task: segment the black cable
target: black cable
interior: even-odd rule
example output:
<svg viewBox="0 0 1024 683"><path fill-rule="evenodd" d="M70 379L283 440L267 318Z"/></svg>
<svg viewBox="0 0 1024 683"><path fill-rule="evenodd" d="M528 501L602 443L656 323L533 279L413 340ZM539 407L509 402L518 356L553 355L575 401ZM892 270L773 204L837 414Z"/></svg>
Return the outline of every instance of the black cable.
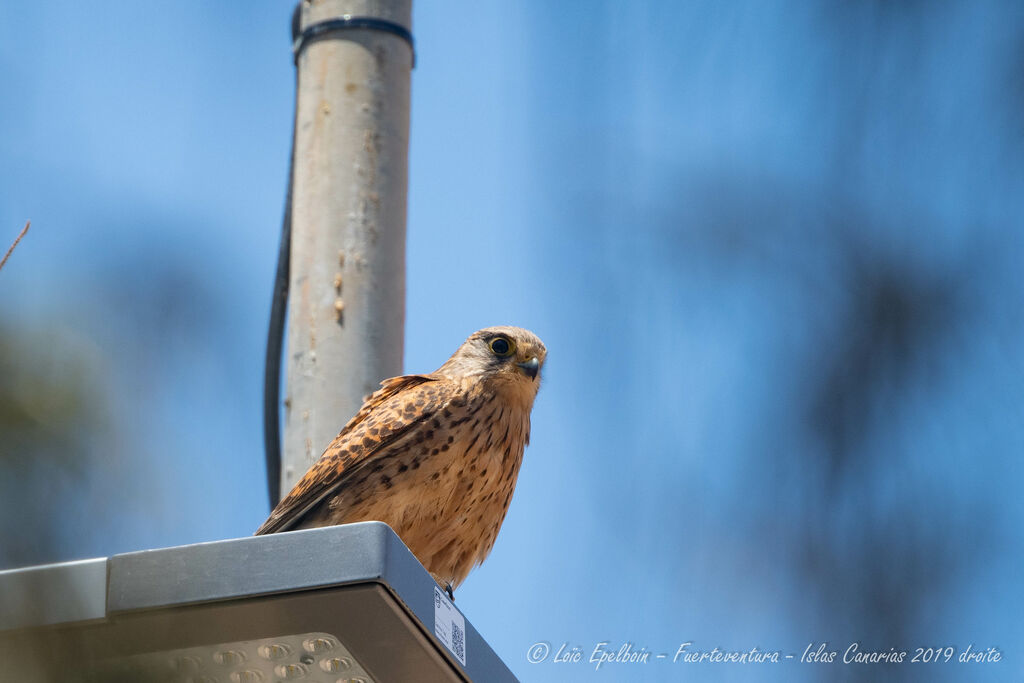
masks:
<svg viewBox="0 0 1024 683"><path fill-rule="evenodd" d="M265 362L264 393L264 436L268 493L272 510L280 499L281 456L279 407L280 403L280 373L284 331L284 320L286 316L290 268L291 206L291 190L292 168L289 172L289 183L282 226L275 280L273 290Z"/></svg>
<svg viewBox="0 0 1024 683"><path fill-rule="evenodd" d="M296 106L293 112L292 136L286 196L271 305L265 360L264 393L264 445L268 495L271 509L275 508L280 498L281 448L279 407L280 403L280 374L290 274L290 255L293 181L295 148L295 117L297 113L297 91L298 85L296 72L295 90L296 94ZM291 26L293 43L297 39L301 4L297 5L293 13Z"/></svg>

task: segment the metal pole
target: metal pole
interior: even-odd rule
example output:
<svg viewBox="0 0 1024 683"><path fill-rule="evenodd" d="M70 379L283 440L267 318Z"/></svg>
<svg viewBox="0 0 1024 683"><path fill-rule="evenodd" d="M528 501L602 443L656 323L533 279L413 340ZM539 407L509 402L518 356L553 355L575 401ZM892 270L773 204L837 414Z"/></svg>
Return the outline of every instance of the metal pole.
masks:
<svg viewBox="0 0 1024 683"><path fill-rule="evenodd" d="M411 0L302 0L299 10L299 32L347 23L308 38L297 56L298 81L294 174L284 442L280 490L286 494L360 406L362 397L376 389L382 379L402 373L405 288L405 242L410 79L413 57L411 42L381 26L411 27Z"/></svg>

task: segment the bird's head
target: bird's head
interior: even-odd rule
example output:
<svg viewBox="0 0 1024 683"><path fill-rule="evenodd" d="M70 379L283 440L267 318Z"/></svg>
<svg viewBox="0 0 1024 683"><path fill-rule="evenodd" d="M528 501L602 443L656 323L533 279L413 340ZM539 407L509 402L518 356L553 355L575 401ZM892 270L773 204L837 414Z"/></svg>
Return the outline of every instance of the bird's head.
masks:
<svg viewBox="0 0 1024 683"><path fill-rule="evenodd" d="M514 382L521 387L530 387L534 394L539 386L541 369L546 357L546 347L536 335L526 329L509 326L499 326L482 329L472 334L437 372L454 377L477 377Z"/></svg>

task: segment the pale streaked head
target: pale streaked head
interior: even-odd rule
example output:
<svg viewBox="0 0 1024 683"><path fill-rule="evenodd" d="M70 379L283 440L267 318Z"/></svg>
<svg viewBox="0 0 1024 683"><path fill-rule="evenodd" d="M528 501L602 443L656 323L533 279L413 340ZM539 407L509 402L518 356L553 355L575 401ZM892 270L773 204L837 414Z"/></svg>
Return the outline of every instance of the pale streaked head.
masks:
<svg viewBox="0 0 1024 683"><path fill-rule="evenodd" d="M454 378L464 378L480 376L490 379L501 379L532 385L534 393L539 385L541 372L546 356L546 347L536 335L526 329L510 326L495 326L474 332L436 373Z"/></svg>

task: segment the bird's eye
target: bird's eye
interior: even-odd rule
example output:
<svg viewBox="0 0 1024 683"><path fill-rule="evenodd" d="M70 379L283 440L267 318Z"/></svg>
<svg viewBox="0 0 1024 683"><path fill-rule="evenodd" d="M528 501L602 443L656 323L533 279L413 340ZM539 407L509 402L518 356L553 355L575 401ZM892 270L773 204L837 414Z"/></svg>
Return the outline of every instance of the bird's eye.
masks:
<svg viewBox="0 0 1024 683"><path fill-rule="evenodd" d="M512 341L504 337L499 336L491 340L489 344L490 350L496 355L500 357L506 357L511 355L514 351L514 345Z"/></svg>

